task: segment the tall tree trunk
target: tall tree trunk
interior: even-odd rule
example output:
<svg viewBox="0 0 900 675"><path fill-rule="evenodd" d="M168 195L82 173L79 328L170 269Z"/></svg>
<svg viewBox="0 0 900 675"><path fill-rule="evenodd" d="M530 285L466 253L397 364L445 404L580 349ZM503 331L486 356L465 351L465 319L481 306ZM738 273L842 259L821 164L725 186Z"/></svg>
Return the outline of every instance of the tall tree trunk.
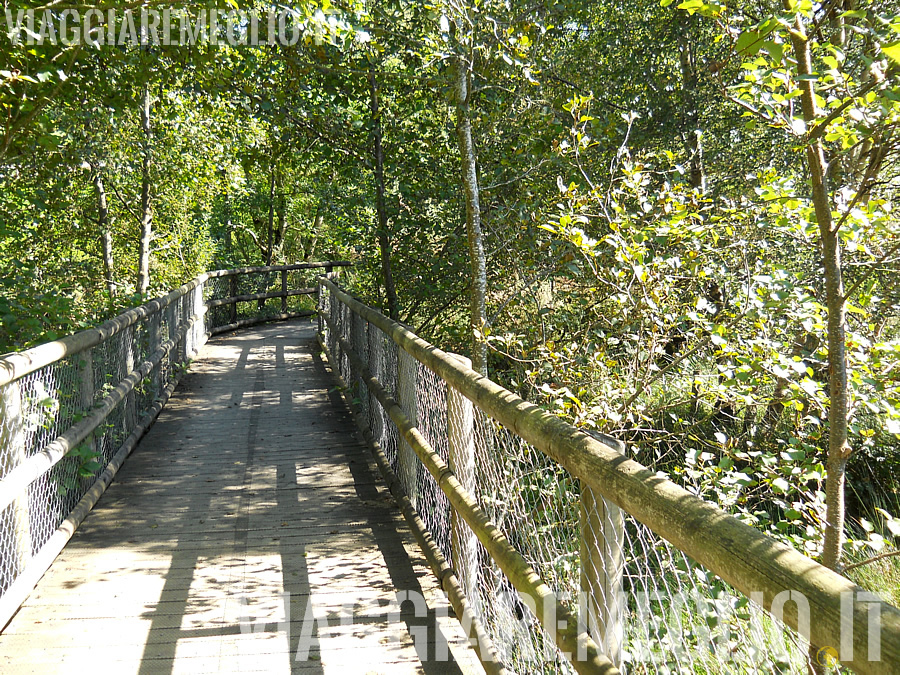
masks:
<svg viewBox="0 0 900 675"><path fill-rule="evenodd" d="M370 68L369 73L370 97L370 107L374 148L374 166L376 193L377 236L381 257L382 275L387 301L389 316L395 320L399 318L399 305L392 273L391 254L391 244L388 228L388 223L385 200L385 186L383 162L382 130L378 88L374 71Z"/></svg>
<svg viewBox="0 0 900 675"><path fill-rule="evenodd" d="M844 489L846 463L852 451L848 441L849 409L848 369L845 332L846 314L841 262L841 246L838 232L833 219L826 173L827 167L824 150L819 136L806 146L806 159L810 175L812 198L822 245L826 295L829 369L829 403L828 420L829 428L826 491L826 521L823 549L823 565L838 570L841 561L845 512ZM803 78L799 82L803 115L809 129L820 115L816 102L810 50L802 18L798 15L792 35L792 42L798 65L798 74ZM791 10L792 0L785 0L785 9Z"/></svg>
<svg viewBox="0 0 900 675"><path fill-rule="evenodd" d="M145 84L142 91L142 98L140 114L141 125L144 136L144 144L142 156L141 211L141 229L139 245L139 265L137 285L139 292L143 295L148 292L150 281L150 248L152 237L152 210L150 193L151 183L150 173L152 157L152 133L150 121L151 106L150 85Z"/></svg>
<svg viewBox="0 0 900 675"><path fill-rule="evenodd" d="M817 136L806 148L806 161L810 176L812 198L821 240L826 294L829 385L827 472L826 479L826 521L824 529L822 563L827 567L840 572L845 518L845 476L847 462L852 451L848 441L849 409L848 368L845 330L846 312L841 263L841 246L838 229L833 221L827 174L828 166L821 137ZM810 47L802 17L798 13L791 37L797 63L803 115L807 128L811 128L820 115L816 100ZM822 674L826 668L818 663L818 645L811 644L808 656L808 668L811 673ZM786 11L792 11L793 0L783 0Z"/></svg>
<svg viewBox="0 0 900 675"><path fill-rule="evenodd" d="M304 243L304 262L312 261L314 256L320 232L324 224L325 204L325 199L323 196L318 204L314 219L313 230L308 240L308 243Z"/></svg>
<svg viewBox="0 0 900 675"><path fill-rule="evenodd" d="M686 111L686 128L685 139L686 147L689 157L689 182L690 186L704 192L706 188L702 152L702 132L699 126L699 118L696 98L697 78L694 47L694 41L690 33L690 28L694 18L681 10L676 10L678 19L677 36L679 52L679 59L682 78L682 89L684 93L684 104Z"/></svg>
<svg viewBox="0 0 900 675"><path fill-rule="evenodd" d="M268 267L272 264L273 254L273 233L274 223L275 201L275 189L276 183L275 166L273 164L270 170L269 201L268 217L267 222L267 242L265 258L265 263Z"/></svg>
<svg viewBox="0 0 900 675"><path fill-rule="evenodd" d="M114 263L111 232L109 227L108 214L108 205L101 170L95 170L93 179L98 201L98 225L101 235L102 254L104 270L104 277L110 298L114 298L116 294L116 289L114 281Z"/></svg>
<svg viewBox="0 0 900 675"><path fill-rule="evenodd" d="M222 168L222 173L224 188L224 203L223 207L225 223L224 224L225 245L226 253L230 262L233 257L233 243L232 220L232 211L229 180L226 169Z"/></svg>
<svg viewBox="0 0 900 675"><path fill-rule="evenodd" d="M468 57L457 55L454 60L454 91L458 140L466 204L466 226L470 263L471 284L470 293L470 321L473 341L472 368L483 375L487 375L487 344L483 334L487 328L486 305L486 264L481 223L480 194L477 172L477 155L472 136L469 102L471 90L470 86L471 62Z"/></svg>

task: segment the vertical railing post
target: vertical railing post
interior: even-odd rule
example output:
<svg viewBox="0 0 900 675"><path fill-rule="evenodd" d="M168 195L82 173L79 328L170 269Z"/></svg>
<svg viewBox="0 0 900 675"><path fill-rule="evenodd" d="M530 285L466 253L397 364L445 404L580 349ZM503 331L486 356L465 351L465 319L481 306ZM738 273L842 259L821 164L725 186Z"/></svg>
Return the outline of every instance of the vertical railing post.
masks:
<svg viewBox="0 0 900 675"><path fill-rule="evenodd" d="M185 328L185 332L183 340L183 360L185 363L191 358L193 351L193 336L190 327L190 318L192 314L193 297L190 291L181 297L181 304L182 324Z"/></svg>
<svg viewBox="0 0 900 675"><path fill-rule="evenodd" d="M281 311L284 315L288 310L287 281L287 270L281 270L281 290L282 294L281 303Z"/></svg>
<svg viewBox="0 0 900 675"><path fill-rule="evenodd" d="M182 298L182 320L186 328L184 339L184 360L188 361L193 353L193 331L190 325L190 318L192 314L193 302L193 295L192 291L188 291Z"/></svg>
<svg viewBox="0 0 900 675"><path fill-rule="evenodd" d="M229 278L229 292L231 298L235 298L238 294L238 274L232 274ZM230 305L230 323L235 324L237 321L237 302L232 302Z"/></svg>
<svg viewBox="0 0 900 675"><path fill-rule="evenodd" d="M126 377L135 369L134 344L135 324L122 330L121 337L124 354L124 376ZM132 389L126 396L125 400L124 417L123 421L124 427L124 434L126 438L134 429L137 423L137 419L135 399L136 390Z"/></svg>
<svg viewBox="0 0 900 675"><path fill-rule="evenodd" d="M150 358L159 348L161 343L160 334L161 311L157 310L148 317L148 349ZM160 363L151 373L151 385L153 389L154 398L160 394L163 384L161 381L162 366Z"/></svg>
<svg viewBox="0 0 900 675"><path fill-rule="evenodd" d="M0 385L0 474L5 475L26 460L25 431L25 415L20 384L17 380L4 386ZM10 518L6 520L0 535L4 540L12 542L12 549L8 558L0 559L0 574L7 580L14 580L25 568L32 556L32 541L30 523L28 490L24 489L10 506Z"/></svg>
<svg viewBox="0 0 900 675"><path fill-rule="evenodd" d="M92 354L90 347L75 357L78 361L78 375L79 381L78 404L78 409L83 415L87 416L93 407L94 403L95 390L94 385L94 374ZM88 441L92 451L96 446L96 442L92 434Z"/></svg>
<svg viewBox="0 0 900 675"><path fill-rule="evenodd" d="M193 353L196 354L205 342L205 316L203 312L204 307L203 296L203 285L198 283L193 292L193 298L192 317L197 316L198 318L192 329L194 335L193 346Z"/></svg>
<svg viewBox="0 0 900 675"><path fill-rule="evenodd" d="M472 494L476 494L475 471L475 418L474 403L448 385L447 390L447 425L448 433L449 465L462 487ZM451 510L451 563L466 597L472 604L476 597L478 567L477 562L477 536L455 510ZM450 355L471 369L471 359L460 355Z"/></svg>
<svg viewBox="0 0 900 675"><path fill-rule="evenodd" d="M185 346L186 355L186 359L189 360L193 358L198 348L198 338L197 325L191 323L194 315L197 311L197 287L193 287L185 297L185 308L184 315L186 324L190 326L187 330Z"/></svg>
<svg viewBox="0 0 900 675"><path fill-rule="evenodd" d="M256 289L257 293L266 293L268 288L270 272L259 273L262 277L260 281L256 285ZM266 298L257 299L257 304L258 310L263 310L266 303Z"/></svg>
<svg viewBox="0 0 900 675"><path fill-rule="evenodd" d="M325 289L324 285L318 276L316 279L317 290L316 303L317 311L318 333L321 336L323 343L327 344L327 339L324 330L325 323L323 318L325 310Z"/></svg>
<svg viewBox="0 0 900 675"><path fill-rule="evenodd" d="M173 340L177 330L177 299L166 307L167 339ZM175 376L177 364L179 360L178 353L178 345L176 342L168 353L167 363L168 367L167 375L171 377Z"/></svg>
<svg viewBox="0 0 900 675"><path fill-rule="evenodd" d="M416 386L418 361L401 348L398 353L398 393L399 403L401 407L413 426L417 426L417 397ZM417 490L418 459L415 452L401 436L398 455L399 463L399 479L413 506L417 503Z"/></svg>
<svg viewBox="0 0 900 675"><path fill-rule="evenodd" d="M622 666L623 624L626 610L622 588L624 565L624 520L622 510L613 503L596 494L585 482L581 481L580 519L581 539L580 545L581 567L581 601L579 605L582 620L601 649L615 665ZM623 453L624 443L598 433L599 440Z"/></svg>

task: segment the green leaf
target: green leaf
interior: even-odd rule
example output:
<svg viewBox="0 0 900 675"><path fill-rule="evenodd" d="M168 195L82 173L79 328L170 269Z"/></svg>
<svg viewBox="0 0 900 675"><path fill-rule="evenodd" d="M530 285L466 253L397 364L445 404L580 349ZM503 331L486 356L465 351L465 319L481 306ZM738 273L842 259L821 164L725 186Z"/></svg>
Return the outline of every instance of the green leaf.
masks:
<svg viewBox="0 0 900 675"><path fill-rule="evenodd" d="M815 381L808 378L804 378L800 383L800 388L806 393L811 396L815 396L818 391L818 386Z"/></svg>
<svg viewBox="0 0 900 675"><path fill-rule="evenodd" d="M768 52L773 61L779 63L783 60L784 48L785 48L783 44L777 43L770 41L765 41L763 44L763 48Z"/></svg>
<svg viewBox="0 0 900 675"><path fill-rule="evenodd" d="M753 30L749 30L742 33L737 40L736 47L737 52L743 55L751 56L756 54L763 45L761 38L761 34L757 31Z"/></svg>
<svg viewBox="0 0 900 675"><path fill-rule="evenodd" d="M778 477L771 481L771 485L776 492L783 493L787 493L790 488L789 484L784 478Z"/></svg>
<svg viewBox="0 0 900 675"><path fill-rule="evenodd" d="M882 51L888 58L896 63L900 63L900 42L882 47Z"/></svg>

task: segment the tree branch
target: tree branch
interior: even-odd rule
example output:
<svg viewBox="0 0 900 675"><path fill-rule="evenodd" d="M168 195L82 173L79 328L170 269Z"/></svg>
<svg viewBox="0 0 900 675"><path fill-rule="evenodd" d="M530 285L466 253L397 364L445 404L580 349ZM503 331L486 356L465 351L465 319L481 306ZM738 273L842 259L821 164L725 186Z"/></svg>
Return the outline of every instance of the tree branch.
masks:
<svg viewBox="0 0 900 675"><path fill-rule="evenodd" d="M853 564L845 566L842 571L845 573L853 569L884 559L896 556L900 556L900 550L897 550L881 554Z"/></svg>
<svg viewBox="0 0 900 675"><path fill-rule="evenodd" d="M847 302L855 291L877 270L877 267L900 249L900 241L897 241L894 246L889 249L877 260L873 263L871 268L852 284L850 286L845 293L843 298L843 302Z"/></svg>

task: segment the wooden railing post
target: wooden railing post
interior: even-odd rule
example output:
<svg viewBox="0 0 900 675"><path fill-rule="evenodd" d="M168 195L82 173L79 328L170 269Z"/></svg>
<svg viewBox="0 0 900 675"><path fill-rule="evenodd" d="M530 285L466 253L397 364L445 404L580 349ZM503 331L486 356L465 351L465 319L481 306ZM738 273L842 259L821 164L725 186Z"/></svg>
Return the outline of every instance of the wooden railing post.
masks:
<svg viewBox="0 0 900 675"><path fill-rule="evenodd" d="M447 417L449 460L449 465L462 487L471 494L477 494L475 476L475 418L474 403L448 385L447 390ZM464 594L470 603L475 602L478 579L478 560L477 537L456 510L451 510L451 565L457 576ZM460 355L450 354L467 367L471 368L471 359Z"/></svg>
<svg viewBox="0 0 900 675"><path fill-rule="evenodd" d="M167 306L166 311L167 335L167 340L172 340L176 334L177 328L177 300ZM173 366L178 363L179 359L178 354L178 346L177 344L169 351L168 360L168 375L171 376L175 373Z"/></svg>
<svg viewBox="0 0 900 675"><path fill-rule="evenodd" d="M327 345L327 325L324 318L329 312L329 292L320 279L317 279L318 293L318 309L319 331L323 338L323 340Z"/></svg>
<svg viewBox="0 0 900 675"><path fill-rule="evenodd" d="M596 494L585 482L581 480L580 518L581 538L580 547L581 569L581 596L579 604L580 616L603 653L617 666L622 666L622 648L624 636L623 622L626 610L622 586L624 567L624 518L621 509L613 503ZM604 435L601 441L624 454L624 443Z"/></svg>
<svg viewBox="0 0 900 675"><path fill-rule="evenodd" d="M413 425L417 425L417 395L416 386L418 362L403 349L398 349L398 397L400 406ZM418 485L417 486L418 460L415 452L409 444L401 436L398 454L399 466L398 477L414 509L417 503Z"/></svg>
<svg viewBox="0 0 900 675"><path fill-rule="evenodd" d="M281 270L281 290L282 294L281 303L281 312L286 314L288 310L287 281L287 270Z"/></svg>
<svg viewBox="0 0 900 675"><path fill-rule="evenodd" d="M124 372L126 376L133 371L135 367L134 350L134 340L135 326L130 326L121 333L122 337L124 353ZM137 423L137 419L135 399L135 393L133 389L127 394L124 404L124 434L126 438L133 430Z"/></svg>
<svg viewBox="0 0 900 675"><path fill-rule="evenodd" d="M161 311L157 310L152 313L148 319L148 350L151 357L159 348L161 343L160 334ZM151 385L153 389L154 398L158 395L162 388L161 378L162 368L154 368L151 380Z"/></svg>
<svg viewBox="0 0 900 675"><path fill-rule="evenodd" d="M200 314L200 306L198 302L200 298L200 286L194 286L185 297L185 310L184 315L186 324L190 326L187 331L185 345L186 359L191 359L195 356L200 344L199 322L191 324L194 315Z"/></svg>
<svg viewBox="0 0 900 675"><path fill-rule="evenodd" d="M234 274L229 277L229 289L230 297L233 298L238 295L238 274ZM232 324L237 322L237 303L233 301L230 305L230 321Z"/></svg>
<svg viewBox="0 0 900 675"><path fill-rule="evenodd" d="M193 350L193 332L189 327L193 304L193 294L189 292L182 297L182 320L183 324L186 328L185 334L183 340L183 345L184 361L187 362L191 357Z"/></svg>
<svg viewBox="0 0 900 675"><path fill-rule="evenodd" d="M203 291L204 287L203 284L198 284L194 290L194 298L192 314L200 317L193 327L194 337L194 352L196 353L205 342L205 321Z"/></svg>
<svg viewBox="0 0 900 675"><path fill-rule="evenodd" d="M26 460L25 413L23 409L21 387L17 380L0 386L0 472L4 475ZM24 570L32 556L32 539L31 535L28 492L25 488L10 505L11 515L0 534L3 540L12 542L12 549L8 558L0 559L0 572L5 580L13 580Z"/></svg>
<svg viewBox="0 0 900 675"><path fill-rule="evenodd" d="M182 325L186 328L182 344L183 350L183 360L185 363L192 357L193 343L192 329L188 328L192 314L193 297L190 291L181 297L180 302L182 318L181 317Z"/></svg>
<svg viewBox="0 0 900 675"><path fill-rule="evenodd" d="M94 406L94 397L95 393L94 382L94 373L92 353L92 349L87 349L76 357L78 360L78 375L79 379L78 408L85 417ZM92 451L96 445L95 439L91 435L89 442ZM133 399L130 400L133 406Z"/></svg>

